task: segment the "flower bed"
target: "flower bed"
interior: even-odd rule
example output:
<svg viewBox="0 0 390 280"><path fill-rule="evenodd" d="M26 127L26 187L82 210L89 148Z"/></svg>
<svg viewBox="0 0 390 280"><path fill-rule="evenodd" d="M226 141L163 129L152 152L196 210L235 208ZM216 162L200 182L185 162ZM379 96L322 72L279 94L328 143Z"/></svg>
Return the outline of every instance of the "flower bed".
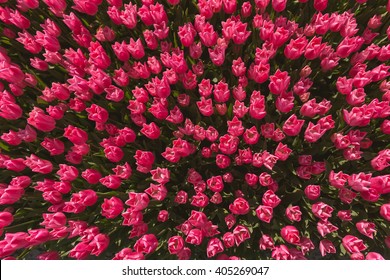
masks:
<svg viewBox="0 0 390 280"><path fill-rule="evenodd" d="M387 1L267 0L244 1L228 0L197 1L179 0L156 1L84 0L0 0L0 257L4 259L23 259L39 252L38 259L296 259L390 259L390 119L390 85L388 81L390 52L390 5Z"/></svg>

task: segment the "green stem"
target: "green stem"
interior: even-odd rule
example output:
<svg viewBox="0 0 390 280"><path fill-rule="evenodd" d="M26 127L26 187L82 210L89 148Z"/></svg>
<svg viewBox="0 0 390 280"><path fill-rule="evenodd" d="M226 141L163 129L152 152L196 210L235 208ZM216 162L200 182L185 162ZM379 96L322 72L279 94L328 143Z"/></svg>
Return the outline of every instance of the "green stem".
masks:
<svg viewBox="0 0 390 280"><path fill-rule="evenodd" d="M30 221L16 225L9 227L5 227L6 232L7 231L17 229L26 225L32 224L36 222L37 221L31 220Z"/></svg>
<svg viewBox="0 0 390 280"><path fill-rule="evenodd" d="M29 247L25 249L17 258L19 260L23 260L26 255L31 251L31 247Z"/></svg>

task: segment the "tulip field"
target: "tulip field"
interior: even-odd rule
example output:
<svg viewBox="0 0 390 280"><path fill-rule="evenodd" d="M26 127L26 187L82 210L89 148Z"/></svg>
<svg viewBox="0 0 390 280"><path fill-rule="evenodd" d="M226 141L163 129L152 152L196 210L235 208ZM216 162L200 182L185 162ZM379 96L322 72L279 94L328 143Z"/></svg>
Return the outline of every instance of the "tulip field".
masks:
<svg viewBox="0 0 390 280"><path fill-rule="evenodd" d="M390 1L384 0L18 0L0 0L0 259L79 260L206 260L306 260L377 260L390 259Z"/></svg>

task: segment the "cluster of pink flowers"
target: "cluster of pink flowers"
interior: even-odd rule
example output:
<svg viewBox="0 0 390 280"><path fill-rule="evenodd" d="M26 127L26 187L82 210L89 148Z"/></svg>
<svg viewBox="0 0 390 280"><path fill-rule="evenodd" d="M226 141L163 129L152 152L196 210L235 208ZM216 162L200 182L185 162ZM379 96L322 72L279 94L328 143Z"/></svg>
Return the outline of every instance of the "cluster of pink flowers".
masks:
<svg viewBox="0 0 390 280"><path fill-rule="evenodd" d="M390 79L390 42L390 1L266 0L166 0L87 0L20 0L14 1L0 0L0 259L30 258L30 251L39 252L37 259L206 259L379 259L390 258Z"/></svg>

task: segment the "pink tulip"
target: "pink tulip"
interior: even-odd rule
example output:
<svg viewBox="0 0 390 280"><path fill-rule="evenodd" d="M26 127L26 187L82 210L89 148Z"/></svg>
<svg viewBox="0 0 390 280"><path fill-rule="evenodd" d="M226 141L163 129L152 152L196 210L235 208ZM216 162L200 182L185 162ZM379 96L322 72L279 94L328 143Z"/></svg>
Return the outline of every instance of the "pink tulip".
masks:
<svg viewBox="0 0 390 280"><path fill-rule="evenodd" d="M147 254L152 253L156 249L158 245L158 241L156 237L152 234L148 234L141 237L141 238L137 240L134 246L134 249L139 253L143 253Z"/></svg>
<svg viewBox="0 0 390 280"><path fill-rule="evenodd" d="M354 236L350 235L346 235L342 240L342 244L345 249L350 253L360 253L360 251L363 251L367 249L366 245L364 245L363 241Z"/></svg>
<svg viewBox="0 0 390 280"><path fill-rule="evenodd" d="M168 243L168 250L170 254L178 254L184 247L184 241L182 237L180 236L173 236L169 238Z"/></svg>
<svg viewBox="0 0 390 280"><path fill-rule="evenodd" d="M286 9L287 0L272 0L272 5L273 9L277 12L281 12Z"/></svg>
<svg viewBox="0 0 390 280"><path fill-rule="evenodd" d="M236 198L232 204L230 204L229 209L233 214L242 215L243 215L247 214L250 210L248 202L245 199L241 198Z"/></svg>

